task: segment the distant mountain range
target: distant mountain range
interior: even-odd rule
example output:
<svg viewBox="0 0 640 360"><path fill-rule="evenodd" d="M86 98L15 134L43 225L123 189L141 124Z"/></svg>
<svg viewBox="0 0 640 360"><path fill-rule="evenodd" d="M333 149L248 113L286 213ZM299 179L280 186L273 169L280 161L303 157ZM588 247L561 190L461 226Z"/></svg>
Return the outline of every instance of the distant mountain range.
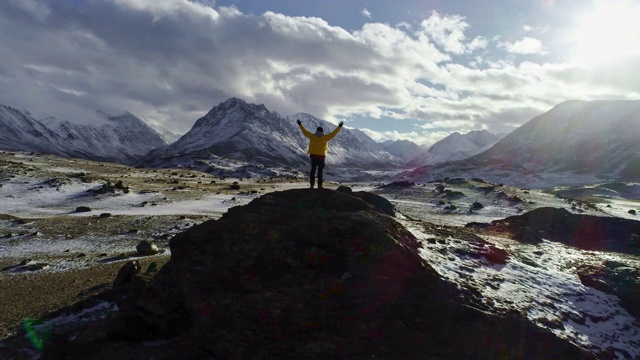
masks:
<svg viewBox="0 0 640 360"><path fill-rule="evenodd" d="M518 186L539 187L610 181L640 181L640 101L567 101L556 106L549 111L532 119L482 153L462 160L421 167L401 175L402 178L408 178L417 181L428 181L446 177L478 177L486 180Z"/></svg>
<svg viewBox="0 0 640 360"><path fill-rule="evenodd" d="M640 101L567 101L532 119L502 139L486 131L473 131L466 134L454 133L427 149L407 140L377 143L360 130L345 128L331 141L327 161L336 174L358 174L347 178L364 180L372 171L414 169L400 174L398 178L422 182L451 177L480 178L494 182L523 187L539 187L613 181L638 181L640 177ZM269 110L263 105L250 104L238 98L231 98L214 107L204 116L196 121L191 130L171 144L167 144L158 132L130 113L117 116L101 115L104 121L96 125L79 124L54 116L34 116L28 111L0 105L0 149L43 152L63 156L124 163L144 167L188 167L219 174L239 168L248 175L282 174L296 169L306 171L308 166L307 141L294 121L299 118L310 131L321 125L327 133L334 129L335 125L306 113L284 116Z"/></svg>
<svg viewBox="0 0 640 360"><path fill-rule="evenodd" d="M408 162L409 167L417 167L425 165L431 165L449 161L461 160L480 153L490 148L502 138L485 130L479 131L472 131L463 135L457 132L455 132L431 146L426 153L422 153L417 155Z"/></svg>
<svg viewBox="0 0 640 360"><path fill-rule="evenodd" d="M4 130L0 136L0 148L8 150L34 151L68 157L76 157L102 161L109 161L153 167L167 167L180 166L221 173L227 167L295 168L306 169L308 162L306 151L308 141L302 134L294 122L299 118L310 131L321 125L327 133L335 128L334 124L304 113L286 116L270 111L263 105L250 104L238 98L231 98L212 109L195 123L189 132L178 138L164 130L152 128L130 113L119 116L108 116L100 113L102 124L80 124L52 115L33 115L29 110L21 110L7 106L0 106L0 130ZM406 140L376 142L360 130L345 128L331 141L327 161L333 168L369 170L396 170L469 156L479 152L494 136L484 131L484 138L473 132L463 135L456 133L428 149Z"/></svg>
<svg viewBox="0 0 640 360"><path fill-rule="evenodd" d="M92 160L133 164L151 150L167 144L158 133L132 114L128 113L118 116L112 116L102 115L104 123L99 125L78 124L51 115L37 120L29 111L16 109L8 106L0 105L0 148L6 150L33 151L67 157L83 158Z"/></svg>

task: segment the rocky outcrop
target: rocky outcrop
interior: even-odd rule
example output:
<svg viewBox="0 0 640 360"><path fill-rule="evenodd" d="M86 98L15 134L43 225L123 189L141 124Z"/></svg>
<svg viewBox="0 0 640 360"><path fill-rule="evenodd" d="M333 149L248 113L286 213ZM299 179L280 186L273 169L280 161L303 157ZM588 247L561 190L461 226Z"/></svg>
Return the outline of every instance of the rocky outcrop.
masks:
<svg viewBox="0 0 640 360"><path fill-rule="evenodd" d="M467 228L481 229L492 232L504 232L511 233L513 239L521 242L535 245L541 243L543 239L560 242L568 245L587 250L609 251L640 255L640 221L626 219L575 214L564 209L547 207L537 209L522 215L509 217L505 219L493 221L489 224L485 223L467 223ZM618 297L623 307L631 314L636 317L640 317L640 307L637 300L640 295L640 271L614 261L606 261L601 264L584 263L580 265L575 269L582 284Z"/></svg>
<svg viewBox="0 0 640 360"><path fill-rule="evenodd" d="M140 275L135 273L129 285L119 287L118 308L126 310L107 322L108 339L90 343L96 358L140 358L243 359L401 358L406 359L444 358L468 359L519 358L528 359L593 358L590 354L519 317L492 315L489 308L477 309L481 301L473 302L474 294L467 293L441 278L419 255L419 244L412 234L379 207L374 194L364 196L329 190L300 189L266 194L245 206L231 208L222 218L197 225L171 239L171 259L150 282L139 282ZM174 337L151 347L136 347L132 341L150 340L155 337ZM65 344L66 354L71 354L74 346L73 342Z"/></svg>
<svg viewBox="0 0 640 360"><path fill-rule="evenodd" d="M492 231L512 233L514 239L530 243L537 243L543 239L560 242L570 246L588 250L613 251L636 255L640 255L640 221L619 218L574 214L562 208L541 207L522 215L513 216L500 220L493 221L489 224L475 223L466 224L470 228L482 228Z"/></svg>

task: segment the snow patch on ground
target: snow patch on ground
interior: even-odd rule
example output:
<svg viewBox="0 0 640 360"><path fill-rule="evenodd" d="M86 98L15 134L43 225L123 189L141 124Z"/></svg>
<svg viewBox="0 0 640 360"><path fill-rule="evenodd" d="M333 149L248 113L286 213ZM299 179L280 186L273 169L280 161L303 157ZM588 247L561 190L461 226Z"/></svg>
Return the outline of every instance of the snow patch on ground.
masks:
<svg viewBox="0 0 640 360"><path fill-rule="evenodd" d="M509 257L505 265L490 264L485 258L480 260L458 255L454 250L468 246L466 241L450 238L443 243L426 241L434 236L424 232L416 222L401 221L416 238L424 244L420 255L444 277L461 287L475 289L482 294L484 303L497 312L516 310L526 315L533 323L596 353L611 351L616 359L635 359L640 357L640 322L621 307L617 297L582 285L576 274L571 272L573 262L587 258L594 262L614 258L631 266L640 266L638 259L627 255L585 251L546 241L539 245L522 244L508 239L482 236L496 246L507 250Z"/></svg>
<svg viewBox="0 0 640 360"><path fill-rule="evenodd" d="M66 328L75 326L79 323L83 323L92 322L103 319L110 313L118 311L118 306L114 303L102 301L91 307L81 309L81 310L73 312L65 312L60 315L44 321L42 323L33 325L34 330L43 333L55 329L58 331L62 331Z"/></svg>

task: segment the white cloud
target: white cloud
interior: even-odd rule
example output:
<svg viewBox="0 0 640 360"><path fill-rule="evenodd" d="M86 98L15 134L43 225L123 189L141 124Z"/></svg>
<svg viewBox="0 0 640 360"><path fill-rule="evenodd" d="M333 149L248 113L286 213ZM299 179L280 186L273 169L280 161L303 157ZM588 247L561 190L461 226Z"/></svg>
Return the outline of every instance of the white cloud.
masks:
<svg viewBox="0 0 640 360"><path fill-rule="evenodd" d="M370 11L366 8L363 8L361 12L363 16L369 19L371 19L372 15Z"/></svg>
<svg viewBox="0 0 640 360"><path fill-rule="evenodd" d="M550 52L543 46L541 40L529 37L524 37L523 39L513 42L505 42L499 43L499 47L503 48L511 53L518 54L525 54L546 55Z"/></svg>
<svg viewBox="0 0 640 360"><path fill-rule="evenodd" d="M32 0L23 3L13 0L0 3L0 103L37 110L79 107L112 111L128 110L141 117L162 124L171 131L185 131L212 107L234 95L284 114L305 112L330 120L351 115L398 119L409 118L426 124L415 131L381 132L380 137L414 139L427 143L439 132L453 132L446 125L471 130L486 127L492 132L507 131L504 124L518 124L566 99L621 98L639 98L640 79L628 75L640 72L638 56L598 65L513 62L514 54L540 54L547 51L537 39L527 38L512 43L494 39L511 53L507 58L478 57L490 50L484 37L467 38L465 32L469 26L461 16L434 13L420 24L397 24L366 23L359 30L349 31L313 17L293 17L270 12L257 16L243 14L234 7L210 7L214 3L182 0L109 0L82 2L82 11L76 11L65 2ZM474 66L464 62L461 57L473 58Z"/></svg>
<svg viewBox="0 0 640 360"><path fill-rule="evenodd" d="M440 46L447 52L457 54L461 54L466 52L470 52L476 49L486 46L486 41L481 38L476 38L470 43L465 43L466 37L463 32L470 26L464 21L464 17L456 15L442 15L434 10L428 19L422 21L421 26L425 34L433 41Z"/></svg>
<svg viewBox="0 0 640 360"><path fill-rule="evenodd" d="M391 140L391 141L404 140L408 140L420 145L430 146L449 135L452 132L440 131L427 131L419 133L415 132L400 132L395 130L389 131L377 131L366 128L359 129L375 141L380 142Z"/></svg>
<svg viewBox="0 0 640 360"><path fill-rule="evenodd" d="M522 29L526 32L542 32L546 31L545 28L541 27L534 26L528 25L524 25Z"/></svg>
<svg viewBox="0 0 640 360"><path fill-rule="evenodd" d="M459 129L462 131L469 129L473 129L476 125L476 123L472 121L468 120L438 120L436 121L429 122L420 126L420 128L425 129Z"/></svg>

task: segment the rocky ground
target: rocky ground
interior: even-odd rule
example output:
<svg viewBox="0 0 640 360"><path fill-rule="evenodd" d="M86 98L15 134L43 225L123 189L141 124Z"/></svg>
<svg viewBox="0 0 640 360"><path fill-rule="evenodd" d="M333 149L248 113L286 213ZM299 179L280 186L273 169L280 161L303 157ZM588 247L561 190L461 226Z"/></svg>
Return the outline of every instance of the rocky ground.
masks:
<svg viewBox="0 0 640 360"><path fill-rule="evenodd" d="M85 299L107 287L112 283L118 270L128 259L139 259L144 266L151 262L161 265L168 261L170 254L168 244L170 237L198 223L221 216L229 207L247 203L261 194L283 188L284 179L275 178L261 179L221 178L186 169L155 170L137 169L122 165L23 153L0 152L0 309L0 339L20 331L20 319L40 318L63 307ZM135 247L142 240L153 241L159 248L159 253L151 256L140 256Z"/></svg>
<svg viewBox="0 0 640 360"><path fill-rule="evenodd" d="M112 336L107 329L136 328L137 322L108 320L132 306L121 298L128 290L110 291L120 269L129 261L137 261L139 271L131 274L135 288L145 290L174 253L169 243L176 235L190 233L227 213L230 208L238 209L270 192L307 187L304 180L288 178L223 178L185 169L134 169L126 166L29 154L0 152L0 329L0 353L7 359L38 358L49 337L56 337L56 351L45 352L49 358L60 358L65 350L79 357ZM492 221L521 216L543 207L565 209L569 214L624 218L636 222L637 199L619 196L636 190L621 184L600 188L617 191L615 196L583 188L538 190L512 188L475 179L445 179L428 184L394 183L379 186L363 183L355 186L381 195L362 193L363 200L385 207L390 200L399 226L380 231L400 234L411 233L420 249L417 253L447 284L470 306L499 317L514 316L581 348L602 358L631 359L640 358L639 327L634 299L640 288L636 270L640 265L635 228L628 228L625 240L630 247L626 254L576 249L548 239L529 241L532 235L543 237L542 228L529 227L526 238L519 229L490 225ZM192 340L170 334L162 326L153 336L116 342L105 348L123 359L129 354L141 354L142 358L167 358L168 345L174 355L194 349ZM274 204L266 219L227 221L225 233L248 237L279 211L287 222L309 214L309 207L326 207L316 200L293 196L303 206L290 212ZM267 264L284 259L285 268L309 262L301 271L322 269L323 246L313 254L287 260L274 252L252 260L255 268L261 261L270 274L279 270ZM379 321L359 341L349 343L356 355L379 340L379 330L387 325L401 332L403 324ZM345 342L322 337L297 350L321 356L343 354L334 347ZM336 220L323 220L314 235L326 230L339 237L351 232L332 226L349 207L334 203ZM258 299L265 303L285 304L287 287L259 293ZM298 308L296 314L306 330L306 340L320 329L305 309ZM247 320L276 322L287 306L275 313L243 313ZM142 241L150 241L158 246L158 254L142 256L135 247ZM206 345L207 337L197 339L201 358L217 358ZM327 296L336 300L340 291L329 286L336 283L321 277L318 282L329 284ZM508 345L497 343L480 357L491 358ZM388 349L402 349L402 342L388 338ZM181 317L173 315L159 322L170 321L178 330ZM362 295L357 288L349 289L349 300ZM248 260L235 266L246 276ZM262 351L243 342L247 354ZM516 323L502 323L501 330L513 330ZM288 345L281 343L263 349L286 349ZM234 329L234 333L253 330L256 326ZM217 351L233 352L233 348L221 346ZM326 186L335 190L339 184L326 182ZM277 234L265 233L263 237L270 240ZM186 262L200 263L196 255ZM494 320L482 320L479 329ZM372 228L382 223L372 218ZM487 224L465 228L468 223ZM259 283L262 290L273 286ZM149 311L158 314L158 309L152 306ZM431 358L447 358L434 353ZM310 221L304 229L316 226ZM403 298L413 304L416 298ZM282 331L300 331L294 327ZM381 317L391 316L384 310Z"/></svg>

